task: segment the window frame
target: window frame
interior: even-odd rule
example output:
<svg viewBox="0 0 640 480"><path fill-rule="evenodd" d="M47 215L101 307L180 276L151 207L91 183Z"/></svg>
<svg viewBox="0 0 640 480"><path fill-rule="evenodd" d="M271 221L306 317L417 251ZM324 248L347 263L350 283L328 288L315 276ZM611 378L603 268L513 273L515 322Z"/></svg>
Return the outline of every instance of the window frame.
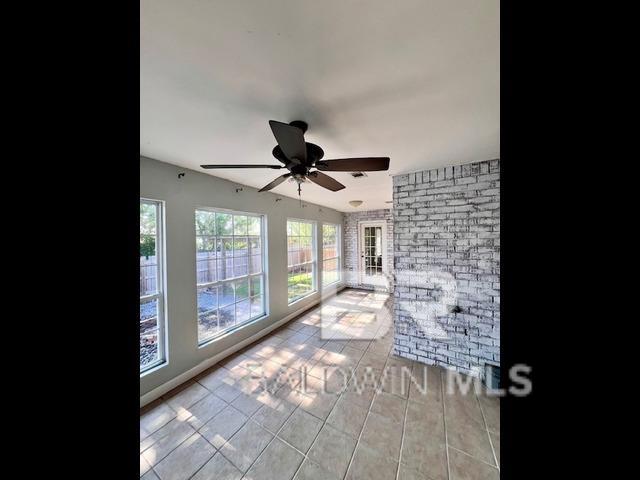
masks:
<svg viewBox="0 0 640 480"><path fill-rule="evenodd" d="M194 229L196 240L195 262L196 276L196 288L195 293L197 340L197 347L202 348L228 334L265 318L269 315L268 306L268 286L267 257L268 253L267 238L267 220L266 215L262 213L238 211L224 208L205 206L196 206L193 211ZM198 236L196 231L195 216L198 211L228 214L236 216L245 216L256 217L260 219L260 243L261 269L260 273L248 273L251 269L251 255L247 255L247 275L235 276L235 261L232 259L233 276L222 280L217 279L209 282L198 283L198 272L197 268L198 260L197 240ZM219 331L214 334L201 339L199 335L199 327L198 296L199 291L211 287L218 287L222 288L223 284L232 284L239 280L246 279L251 289L251 278L262 278L261 292L262 302L262 314L251 318L251 295L246 296L249 301L249 318ZM215 235L216 241L221 238L232 238L232 244L235 244L235 221L232 228L233 234L221 236ZM234 308L237 303L234 288ZM221 310L219 299L216 309ZM248 239L251 235L243 235ZM233 251L232 258L236 258ZM217 276L217 262L216 264L216 278ZM242 234L236 237L243 238ZM223 308L230 305L223 305Z"/></svg>
<svg viewBox="0 0 640 480"><path fill-rule="evenodd" d="M287 217L285 226L286 240L287 264L287 305L290 306L297 302L319 292L318 273L318 244L317 239L318 233L317 222L313 220ZM288 226L289 222L308 223L312 226L311 238L312 244L312 261L289 265L289 230ZM288 278L289 280L289 268L309 265L310 263L312 267L312 290L300 296L289 299Z"/></svg>
<svg viewBox="0 0 640 480"><path fill-rule="evenodd" d="M154 362L150 363L140 368L140 377L168 363L167 335L165 307L166 303L165 260L166 256L165 251L165 202L161 200L153 199L146 197L140 197L140 203L144 203L154 205L156 209L156 261L157 265L156 282L156 291L154 294L140 295L140 305L157 300L158 359Z"/></svg>
<svg viewBox="0 0 640 480"><path fill-rule="evenodd" d="M323 261L322 270L322 288L331 287L339 284L342 280L342 241L341 224L337 224L324 222L322 224L322 248L323 256L322 263ZM325 246L324 245L324 226L331 226L336 227L336 248L337 256L329 258L324 257ZM325 262L338 259L337 266L337 272L338 276L337 279L332 282L325 284L324 278L325 266Z"/></svg>

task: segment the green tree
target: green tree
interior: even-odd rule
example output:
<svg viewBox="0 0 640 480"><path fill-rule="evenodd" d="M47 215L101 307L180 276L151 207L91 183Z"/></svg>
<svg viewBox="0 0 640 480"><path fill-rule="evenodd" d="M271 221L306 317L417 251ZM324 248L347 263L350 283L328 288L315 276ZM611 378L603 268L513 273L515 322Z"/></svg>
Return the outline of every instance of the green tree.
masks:
<svg viewBox="0 0 640 480"><path fill-rule="evenodd" d="M156 217L157 213L156 206L153 204L142 202L140 204L140 256L143 256L147 258L155 255L156 231L156 227L157 221Z"/></svg>
<svg viewBox="0 0 640 480"><path fill-rule="evenodd" d="M155 256L155 237L148 235L141 235L140 240L140 257L144 256L148 259L151 256Z"/></svg>

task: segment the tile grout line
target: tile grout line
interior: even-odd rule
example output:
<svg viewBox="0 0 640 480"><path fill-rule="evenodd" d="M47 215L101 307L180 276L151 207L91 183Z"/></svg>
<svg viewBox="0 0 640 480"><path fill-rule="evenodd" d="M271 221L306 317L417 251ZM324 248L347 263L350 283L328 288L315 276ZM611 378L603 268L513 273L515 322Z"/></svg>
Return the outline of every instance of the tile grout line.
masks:
<svg viewBox="0 0 640 480"><path fill-rule="evenodd" d="M197 433L198 434L203 438L213 447L215 451L214 455L205 462L205 464L201 467L192 475L188 478L191 478L206 465L211 458L217 453L220 449L216 448L208 439L202 436L199 432L200 429L197 429L190 425L193 429L194 431L177 445L173 448L157 462L153 465L151 465L148 461L150 468L150 470L153 470L153 472L157 477L157 472L155 472L154 466L156 466L182 445L190 438L195 434ZM206 396L201 399L198 400L188 407L186 407L185 410L189 408L198 403L205 398L210 394L219 399L224 403L225 403L225 407L222 409L216 414L209 419L205 424L212 419L218 415L223 410L228 406L232 406L231 403L236 400L235 399L230 402L228 402L219 396L215 394L214 390L211 390L197 380L194 380L193 384L192 384L188 386L184 389L182 390L185 390L196 384L200 385L204 389L209 392ZM166 404L170 410L171 409L176 415L164 425L159 428L146 437L145 438L145 439L149 437L174 420L178 420L180 415L180 412L176 411L167 401L168 400L163 398L163 403L167 403ZM230 372L229 368L225 367L224 362L220 362L220 364L219 368L226 370ZM190 415L181 421L187 422L193 415ZM153 444L152 444L139 454L142 456L144 452L153 446ZM257 412L257 410L252 415L248 417L247 421L253 417ZM286 339L281 342L279 343L282 343L287 340ZM238 354L241 355L245 355L242 353ZM223 457L225 456L220 452ZM246 377L242 377L240 380ZM234 384L234 386L237 382L237 380ZM140 478L143 476L141 474ZM154 444L156 443L158 442L154 442ZM146 474L148 471L144 473ZM233 385L229 385L232 386L233 388ZM245 412L240 412L243 413Z"/></svg>
<svg viewBox="0 0 640 480"><path fill-rule="evenodd" d="M320 433L326 424L326 420L328 419L341 397L343 392L342 392L337 400L328 413L317 433L314 438L311 444L307 450L307 453L310 452L315 444ZM309 459L308 454L304 454L304 459L297 468L292 477L294 479L300 470L305 461L305 460ZM365 352L369 349L367 345L367 349L364 350L363 355L359 359L349 380L349 383L353 377L355 370L360 363ZM312 415L314 414L310 414L316 418L319 418ZM306 410L302 409L307 413Z"/></svg>
<svg viewBox="0 0 640 480"><path fill-rule="evenodd" d="M322 430L327 423L327 419L328 419L335 408L338 402L344 393L344 390L339 396L335 403L330 410L326 417L323 421L323 423L310 446L307 452L310 452L315 444ZM364 356L369 349L373 342L370 342L366 349L363 352L355 366L347 383L347 384L351 382L355 375L355 371L359 366ZM304 461L298 466L298 468L291 479L295 479ZM350 462L345 473L345 477L346 477L351 463L351 459ZM365 419L365 424L369 413L371 406L370 404L369 410ZM357 447L358 443L355 444L353 456ZM309 458L307 454L305 454L305 459ZM362 434L362 430L360 434ZM373 398L372 403L373 405ZM364 423L363 428L364 430Z"/></svg>
<svg viewBox="0 0 640 480"><path fill-rule="evenodd" d="M445 382L443 378L443 373L441 370L440 374L442 398L443 418L445 437L445 450L447 462L447 478L450 480L451 476L450 471L450 462L449 451L448 436L448 432L446 418L445 395L444 389L445 387Z"/></svg>
<svg viewBox="0 0 640 480"><path fill-rule="evenodd" d="M228 443L231 438L250 421L252 421L272 435L273 437L265 447L247 469L247 473L255 462L261 457L263 453L273 441L277 435L282 429L289 419L292 414L296 411L299 405L298 404L285 420L282 425L275 434L269 429L254 420L254 418L262 408L262 406L257 409L257 410L247 417L247 419L239 429L219 448L217 448L214 446L205 438L216 450L216 453L219 453L223 457L237 469L240 471L237 467L231 460L226 457L222 451L222 447ZM193 478L211 459L215 454L214 455L201 467L188 478ZM285 441L286 443L301 453L300 451ZM282 385L278 390L285 387L287 385ZM246 476L246 472L241 472L243 473L242 477ZM229 402L228 406L235 408ZM287 400L279 399L283 402ZM278 437L279 440L284 441L284 440ZM245 413L239 410L241 413Z"/></svg>
<svg viewBox="0 0 640 480"><path fill-rule="evenodd" d="M260 427L272 435L272 438L256 458L250 465L247 469L248 472L253 465L263 454L269 446L274 441L276 437L281 441L288 445L300 453L306 458L306 455L288 442L278 436L280 432L284 427L289 419L298 408L300 404L297 404L296 406L285 420L276 433L275 433L258 422L254 420L254 418L262 408L262 406L257 409L254 413L252 413L238 430L238 431L246 425L249 421L253 421L255 423ZM216 453L219 453L223 457L230 463L240 471L237 467L231 460L226 457L222 451L222 447L234 436L237 431L218 449L214 446L216 449ZM192 478L205 466L203 465L189 478ZM287 385L283 383L276 392L283 388L287 387ZM291 368L284 365L280 364L280 368L284 369ZM281 402L285 402L287 400L277 397ZM268 388L262 391L266 391L274 396L276 395L268 391ZM246 472L242 472L242 478L245 478ZM205 464L213 458L213 455ZM229 403L229 406L235 407ZM293 388L289 387L293 392Z"/></svg>
<svg viewBox="0 0 640 480"><path fill-rule="evenodd" d="M196 433L200 435L203 438L214 448L215 452L205 463L188 478L191 478L197 474L213 457L216 453L220 452L221 455L228 461L233 464L230 460L226 458L222 452L220 451L222 447L218 448L214 445L205 437L200 434L199 430L211 420L218 415L225 409L228 407L231 407L239 411L244 414L244 412L243 412L232 405L233 401L235 401L240 395L234 398L231 402L227 402L226 400L222 398L213 391L208 388L202 384L197 380L194 382L200 385L200 386L209 392L209 394L210 394L219 399L224 403L225 403L225 407L212 417L206 422L199 429L195 429L192 425L192 428L194 428L194 432L181 442L168 453L158 462L157 461L156 465L158 464L167 457L183 444ZM248 374L244 377L242 377L232 384L233 385L228 384L230 387L235 388L242 394L244 392L238 388L234 387L240 380L247 378L247 377L252 374ZM254 413L248 416L247 417L247 421L243 422L243 427L248 421L252 419L255 414L257 414L258 410L260 410L260 408L258 408ZM202 400L208 396L207 394L204 398L199 400L194 403L194 404L186 408L189 408L196 404L201 400ZM219 367L222 368L230 372L230 369L227 368L223 366ZM189 418L193 417L193 415L190 416L183 420L187 422ZM177 415L174 419L177 419L180 413L176 411ZM168 404L169 408L176 410ZM155 472L157 476L157 474L154 469L154 474ZM217 388L213 390L217 390ZM151 448L151 445L150 447L147 448ZM152 468L153 470L153 465Z"/></svg>
<svg viewBox="0 0 640 480"><path fill-rule="evenodd" d="M305 460L309 459L308 454L312 449L316 442L320 434L327 423L327 420L335 408L342 395L342 392L328 413L322 424L314 438L305 455ZM298 473L304 462L304 460L302 461L294 473L292 479L294 479ZM360 364L360 359L353 370ZM353 377L353 373L349 380L349 383ZM314 414L308 413L316 418Z"/></svg>
<svg viewBox="0 0 640 480"><path fill-rule="evenodd" d="M409 390L407 392L407 396L405 409L404 416L403 426L401 440L400 451L398 460L398 464L396 474L396 480L399 480L400 469L402 462L402 453L404 445L405 434L406 430L407 416L409 404L409 400L410 390L412 387L410 382L409 386ZM413 364L412 366L412 377L413 375Z"/></svg>
<svg viewBox="0 0 640 480"><path fill-rule="evenodd" d="M372 407L376 397L380 390L376 387L372 401L368 408L364 423L360 432L352 453L350 459L347 469L343 478L344 480L348 474L354 459L356 450L360 444L361 438L364 431L365 426L370 415Z"/></svg>
<svg viewBox="0 0 640 480"><path fill-rule="evenodd" d="M374 403L377 395L382 391L382 387L378 385L375 389L371 404L369 406L366 417L352 453L347 469L343 478L344 480L348 474L354 459L356 451L360 443L363 432L367 421L370 415ZM393 351L393 346L386 355L386 359L383 368L383 376L386 371L386 366L392 351ZM398 459L398 471L400 463ZM408 395L407 397L407 407L408 405ZM406 409L405 411L405 417L406 415ZM403 426L403 432L404 430L404 424ZM368 346L367 352L369 348Z"/></svg>
<svg viewBox="0 0 640 480"><path fill-rule="evenodd" d="M308 454L304 453L290 444L285 440L278 436L281 430L283 429L290 417L300 407L299 403L294 410L293 410L289 416L275 434L270 430L265 428L257 422L256 423L262 428L263 428L270 433L273 434L273 437L250 466L248 467L247 472L248 472L255 462L261 457L264 452L273 441L277 438L293 448L299 452L303 455L303 460L298 467L294 473L293 478L295 478L295 476L304 462L304 460L308 458ZM320 420L323 422L311 445L307 451L310 452L317 439L322 429L325 425L331 413L334 409L343 393L341 393L327 415L327 417L323 420L310 413L303 409L302 410ZM364 355L364 353L359 359L354 368L354 370L346 383L348 384L351 380L355 374L355 370L359 365ZM234 464L230 460L225 457L222 451L221 452L222 447L218 450L221 455L231 463ZM253 418L257 413L257 411L249 417L247 421L253 420ZM246 472L243 472L243 479L246 474ZM368 346L364 352L368 351ZM333 351L328 350L327 353L331 352ZM282 366L284 368L288 368L283 365ZM282 388L286 385L284 385L280 388ZM286 401L283 398L282 401ZM333 352L336 353L341 353L339 352ZM318 360L316 364L320 361ZM300 393L304 395L301 391ZM193 474L195 475L197 473L197 472ZM229 442L225 442L225 444L227 443Z"/></svg>
<svg viewBox="0 0 640 480"><path fill-rule="evenodd" d="M484 464L497 470L496 466L488 462L476 457L475 456L456 447L452 446L449 447L459 453L463 454L468 457L476 461Z"/></svg>
<svg viewBox="0 0 640 480"><path fill-rule="evenodd" d="M360 443L363 432L368 419L372 410L373 405L376 399L376 396L382 391L382 387L376 386L372 400L367 411L367 414L353 451L351 455L349 463L343 479L344 480L348 474L354 459L356 451ZM385 371L386 365L391 354L391 350L387 354L385 364L383 367L383 372ZM407 406L408 404L408 397L407 399Z"/></svg>
<svg viewBox="0 0 640 480"><path fill-rule="evenodd" d="M231 403L226 402L226 401L214 393L215 392L210 391L212 395L213 395L220 399L227 404L226 405L220 412L219 412L201 426L200 429L197 429L196 432L197 433L214 448L215 451L213 455L199 468L188 478L192 478L207 464L218 453L219 453L226 459L222 453L219 448L215 447L216 446L212 444L210 440L203 436L199 431L201 429L211 420L219 415L223 411L228 407L234 408L242 413L240 410L232 406ZM202 385L204 388L208 390L204 385ZM249 417L248 417L247 421L251 418ZM229 461L228 458L227 461Z"/></svg>
<svg viewBox="0 0 640 480"><path fill-rule="evenodd" d="M199 430L189 424L190 427L193 428L193 432L180 442L168 452L159 460L153 466L148 462L151 468L149 469L154 470L154 474L158 475L157 474L154 469L154 468L182 445L190 438L197 433L199 434ZM222 409L211 418L212 419L216 416L229 405L225 400L219 397L202 385L199 384L209 392L209 394L199 400L195 402L187 408L190 408L194 405L198 403L205 398L210 394L214 396L222 401L227 405ZM155 433L168 424L175 420L178 421L179 419L180 413L178 412L172 407L167 403L167 406L175 412L176 412L176 416L172 418L169 422L158 429L153 433ZM139 453L141 455L152 447L162 439L160 439L155 442L149 446L142 452ZM193 415L193 414L180 421L187 422ZM205 439L209 444L210 442L206 438ZM151 435L145 438L145 439L151 436ZM166 436L161 438L166 438L167 434ZM215 448L216 447L212 445Z"/></svg>
<svg viewBox="0 0 640 480"><path fill-rule="evenodd" d="M250 466L248 467L247 472L253 465L262 455L266 449L273 441L276 437L283 442L302 454L304 458L300 465L298 467L292 478L295 478L295 475L299 472L301 466L305 459L309 458L308 455L302 452L285 440L278 436L280 432L284 427L292 414L298 409L300 404L298 404L275 434L270 430L264 427L252 418L257 414L261 407L257 409L254 413L249 416L243 426L249 421L253 421L260 427L264 429L268 432L273 435L273 437ZM193 478L218 452L228 461L235 466L222 452L222 446L218 449L207 439L200 434L199 429L195 429L192 425L194 432L181 442L168 453L159 461L156 465L158 464L172 453L183 444L196 433L202 437L214 448L215 452L198 470L192 474L189 478ZM319 435L322 430L327 423L327 420L335 408L342 395L346 390L345 388L338 396L338 398L328 413L325 419L323 420L310 413L303 409L302 410L310 414L319 420L323 422L311 445L308 450L309 453L316 442ZM353 368L352 366L352 371L348 381L344 382L347 384L354 378L355 374L355 370L359 367L363 357L369 350L372 345L374 345L374 341L372 339L366 349L362 350L362 354ZM233 407L232 403L235 399L230 402L228 402L203 385L197 380L195 380L194 383L199 385L209 392L211 394L218 398L226 404L225 408L229 406ZM353 452L345 476L347 474L353 460L355 454L355 450L359 443L360 438L364 429L364 424ZM382 391L381 388L377 388L374 394L374 397L367 413L367 417L365 417L365 424L368 417L376 395ZM330 352L336 353L340 353L345 348L350 341L354 340L354 338L350 338L340 351L340 352L336 352L332 350L327 350L326 354ZM179 414L176 410L167 403L170 409L176 412L176 417L169 421L171 421L178 418ZM391 355L392 349L390 349L386 356L385 367L388 360ZM220 366L220 368L227 369L230 373L231 369L223 365ZM247 377L242 377L235 382L231 387L235 388L234 385L240 380ZM154 469L154 466L150 465L150 470L153 470L153 473L157 475ZM281 368L286 369L291 368L284 365L280 364ZM279 343L281 344L284 343L288 340L286 339ZM188 420L192 415L183 420L185 421ZM312 338L314 335L310 335L307 339ZM196 401L192 406L199 402L201 400ZM237 389L242 393L244 393L241 389ZM243 479L246 474L246 473L243 473ZM269 358L261 357L267 360ZM408 396L407 398L407 407L408 405ZM241 353L240 355L248 356ZM223 408L218 414L225 409ZM341 433L345 433L340 430L338 429ZM284 398L280 400L285 401ZM405 417L406 415L406 408L405 410ZM229 442L227 441L223 446ZM380 330L381 326L377 329ZM216 415L210 418L214 418L217 414ZM332 341L330 339L326 341ZM311 358L307 358L308 361ZM318 361L314 365L320 362ZM287 385L283 385L282 388ZM318 348L323 348L321 347L315 347Z"/></svg>
<svg viewBox="0 0 640 480"><path fill-rule="evenodd" d="M245 478L246 474L249 472L252 467L263 455L269 446L273 443L276 438L281 441L283 440L277 436L284 427L292 414L296 411L299 406L299 404L291 413L279 428L275 434L261 425L253 419L253 418L261 408L260 408L250 417L248 421L253 421L259 426L267 431L272 434L272 438L270 440L264 448L256 458L249 466L243 474L241 478ZM282 399L283 403L286 400ZM221 455L225 456L224 455L221 451ZM298 451L300 450L294 449Z"/></svg>
<svg viewBox="0 0 640 480"><path fill-rule="evenodd" d="M482 404L479 399L477 394L474 393L474 397L475 396L483 418L483 421L492 451L493 456L496 468L500 471L500 467L495 450L489 429L483 409Z"/></svg>

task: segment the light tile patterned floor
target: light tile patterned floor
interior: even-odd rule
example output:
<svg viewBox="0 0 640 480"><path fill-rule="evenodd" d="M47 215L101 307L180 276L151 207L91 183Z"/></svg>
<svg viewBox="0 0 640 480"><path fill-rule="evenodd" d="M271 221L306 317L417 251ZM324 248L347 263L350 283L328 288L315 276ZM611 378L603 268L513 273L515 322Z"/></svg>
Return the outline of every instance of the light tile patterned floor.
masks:
<svg viewBox="0 0 640 480"><path fill-rule="evenodd" d="M346 289L339 294L210 369L142 410L140 421L140 475L142 479L179 480L290 480L331 479L376 480L491 480L499 478L500 403L498 398L471 390L467 395L449 387L451 380L442 369L425 365L392 355L391 300L387 294ZM373 333L379 334L375 340L357 340Z"/></svg>

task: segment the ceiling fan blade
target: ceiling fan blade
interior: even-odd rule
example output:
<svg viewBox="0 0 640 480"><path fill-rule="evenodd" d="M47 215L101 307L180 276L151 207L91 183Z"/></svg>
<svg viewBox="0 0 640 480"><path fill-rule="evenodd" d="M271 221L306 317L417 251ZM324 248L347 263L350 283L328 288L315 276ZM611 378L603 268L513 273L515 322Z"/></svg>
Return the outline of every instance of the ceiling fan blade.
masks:
<svg viewBox="0 0 640 480"><path fill-rule="evenodd" d="M388 170L390 159L387 157L370 157L368 158L349 158L329 160L324 160L316 162L315 166L318 170L327 171L347 171L351 172L362 171L379 171Z"/></svg>
<svg viewBox="0 0 640 480"><path fill-rule="evenodd" d="M287 173L277 178L259 190L259 192L267 191L272 189L280 184L285 181L285 179L291 176L291 173Z"/></svg>
<svg viewBox="0 0 640 480"><path fill-rule="evenodd" d="M241 169L250 168L267 168L276 169L287 168L282 165L276 165L258 164L250 165L244 164L246 165L220 164L210 164L208 165L201 165L201 168L208 169L230 169L237 168Z"/></svg>
<svg viewBox="0 0 640 480"><path fill-rule="evenodd" d="M309 180L319 185L332 191L338 191L345 188L345 186L336 180L329 176L318 171L309 172L308 176Z"/></svg>
<svg viewBox="0 0 640 480"><path fill-rule="evenodd" d="M302 163L306 162L307 156L307 151L303 131L297 127L284 123L272 120L270 120L269 124L280 148L287 158L293 161L299 160L295 163Z"/></svg>

